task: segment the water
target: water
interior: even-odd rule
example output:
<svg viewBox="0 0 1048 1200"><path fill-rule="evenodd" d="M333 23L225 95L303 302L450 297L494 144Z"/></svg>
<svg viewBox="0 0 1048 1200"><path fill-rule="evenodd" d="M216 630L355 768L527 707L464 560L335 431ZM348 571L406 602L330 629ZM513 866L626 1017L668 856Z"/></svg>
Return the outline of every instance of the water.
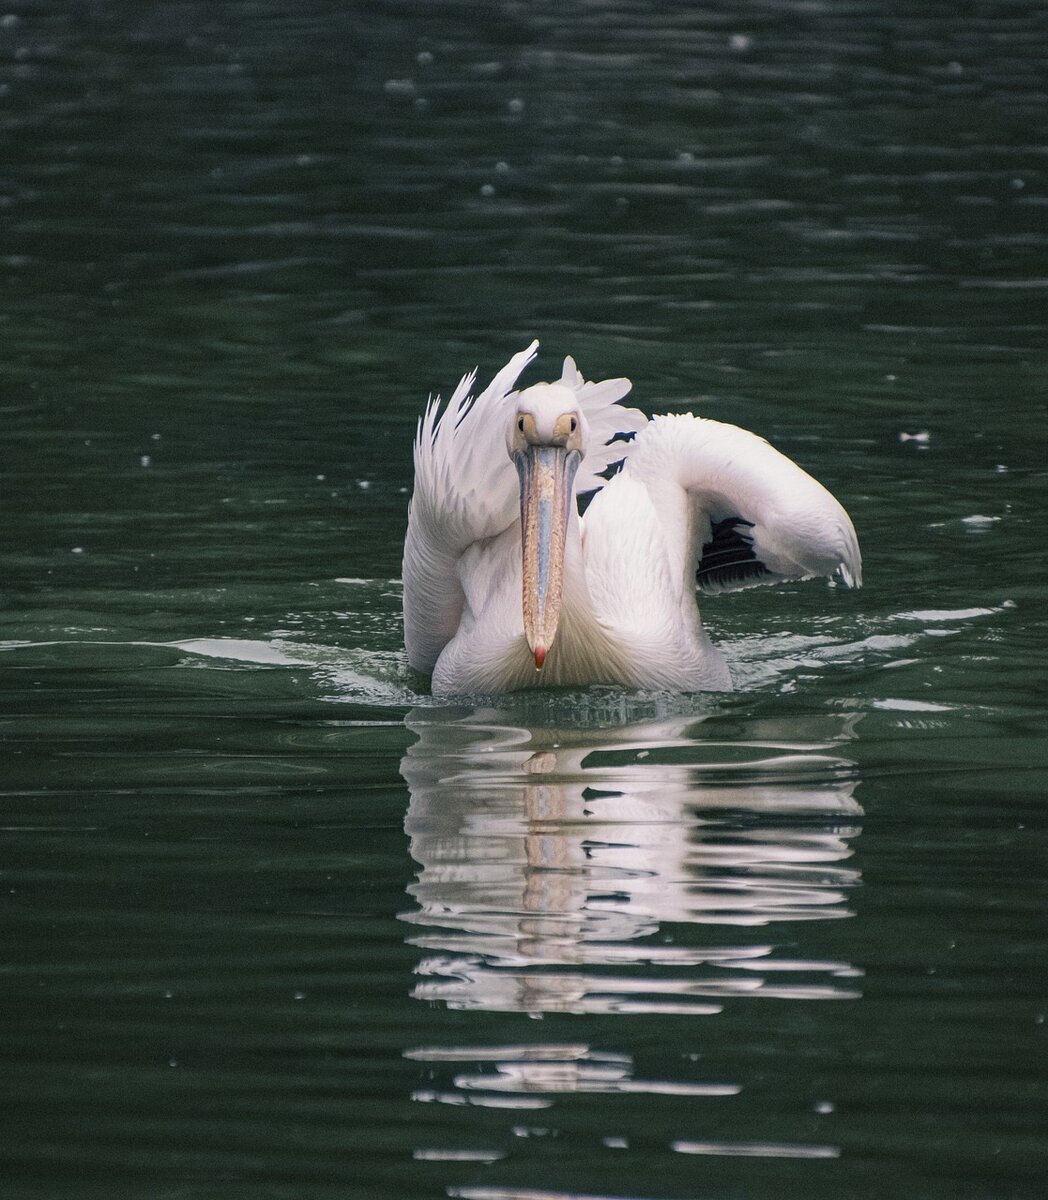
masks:
<svg viewBox="0 0 1048 1200"><path fill-rule="evenodd" d="M739 1197L1039 1198L1048 1166L1045 1055L1046 544L1044 18L1038 5L582 4L97 4L11 4L0 17L3 392L0 396L3 996L4 1196L718 1200ZM868 585L857 595L814 583L716 598L703 611L737 678L731 696L638 696L607 689L441 706L403 661L398 585L413 426L423 402L475 364L489 374L535 335L549 373L571 352L589 375L629 375L647 411L691 410L758 430L834 489L856 519Z"/></svg>

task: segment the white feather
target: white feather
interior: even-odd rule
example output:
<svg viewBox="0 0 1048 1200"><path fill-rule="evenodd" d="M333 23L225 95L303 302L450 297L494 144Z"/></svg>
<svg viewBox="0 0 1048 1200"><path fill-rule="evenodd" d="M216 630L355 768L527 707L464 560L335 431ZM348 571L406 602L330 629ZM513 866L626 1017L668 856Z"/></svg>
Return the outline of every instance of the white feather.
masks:
<svg viewBox="0 0 1048 1200"><path fill-rule="evenodd" d="M684 414L647 419L638 411L617 404L632 386L625 378L587 383L568 357L559 382L574 392L589 432L575 484L576 494L598 489L583 519L574 510L567 533L561 623L541 674L524 639L518 480L506 448L507 429L516 416L516 382L537 351L536 341L507 364L474 400L475 372L463 378L442 412L439 399L429 401L415 441L415 482L404 552L405 641L410 665L433 676L433 691L442 694L497 692L532 686L607 682L645 688L690 690L730 688L727 665L704 631L695 597L695 571L717 528L740 566L705 572L705 591L838 573L851 587L861 585L861 560L854 529L844 509L824 487L758 436L737 427ZM608 481L601 475L612 462L625 458L623 470ZM615 437L635 433L632 443Z"/></svg>

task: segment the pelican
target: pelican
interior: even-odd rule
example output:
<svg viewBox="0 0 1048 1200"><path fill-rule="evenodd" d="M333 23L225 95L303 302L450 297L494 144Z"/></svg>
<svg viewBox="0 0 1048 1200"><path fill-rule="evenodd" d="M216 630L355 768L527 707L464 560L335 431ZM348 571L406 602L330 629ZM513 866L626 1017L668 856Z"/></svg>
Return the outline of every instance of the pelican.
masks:
<svg viewBox="0 0 1048 1200"><path fill-rule="evenodd" d="M476 371L463 377L445 407L432 396L417 426L414 448L415 477L403 558L405 646L410 666L431 676L434 695L494 694L541 686L619 684L638 689L678 691L731 690L729 667L702 625L695 592L714 593L785 580L838 575L849 587L861 586L861 559L855 531L845 509L821 484L755 434L729 424L685 414L648 417L618 403L633 386L623 378L588 383L568 357L559 380L514 390L519 377L538 352L537 340L507 363L475 398ZM583 516L577 498L595 492ZM621 459L622 468L607 479L608 468Z"/></svg>

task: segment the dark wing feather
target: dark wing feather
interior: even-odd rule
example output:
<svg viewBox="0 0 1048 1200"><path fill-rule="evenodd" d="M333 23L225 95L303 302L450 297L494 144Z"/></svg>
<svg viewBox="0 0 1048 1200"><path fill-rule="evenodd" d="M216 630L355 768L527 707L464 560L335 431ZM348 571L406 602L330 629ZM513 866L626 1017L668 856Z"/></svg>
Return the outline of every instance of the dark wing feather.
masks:
<svg viewBox="0 0 1048 1200"><path fill-rule="evenodd" d="M711 540L703 545L696 575L696 585L706 592L717 592L724 589L748 586L761 581L772 582L772 574L754 552L753 539L743 531L753 527L754 523L734 516L713 523Z"/></svg>

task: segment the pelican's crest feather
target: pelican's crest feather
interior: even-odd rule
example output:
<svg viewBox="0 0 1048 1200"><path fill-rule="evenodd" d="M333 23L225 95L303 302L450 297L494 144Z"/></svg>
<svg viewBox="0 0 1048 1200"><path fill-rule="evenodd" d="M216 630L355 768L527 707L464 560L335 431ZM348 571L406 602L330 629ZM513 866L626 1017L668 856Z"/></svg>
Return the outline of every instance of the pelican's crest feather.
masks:
<svg viewBox="0 0 1048 1200"><path fill-rule="evenodd" d="M439 397L431 397L419 422L414 447L415 483L412 505L437 515L449 542L459 547L504 531L516 518L519 501L516 471L506 452L506 432L513 413L518 378L537 355L538 340L512 357L479 395L472 395L477 370L464 375L445 405ZM576 492L583 493L601 487L606 481L600 475L611 463L627 457L631 443L612 440L619 435L634 435L647 424L647 417L639 410L617 404L633 386L625 377L595 382L585 381L572 358L568 357L559 382L573 391L589 427L589 444L576 478Z"/></svg>

